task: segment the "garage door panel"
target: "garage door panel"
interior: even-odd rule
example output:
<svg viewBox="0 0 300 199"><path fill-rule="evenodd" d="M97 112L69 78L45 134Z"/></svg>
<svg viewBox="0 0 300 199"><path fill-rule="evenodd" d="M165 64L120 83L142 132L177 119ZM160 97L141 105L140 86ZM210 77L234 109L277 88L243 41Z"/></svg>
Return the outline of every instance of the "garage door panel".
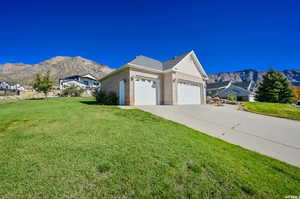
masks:
<svg viewBox="0 0 300 199"><path fill-rule="evenodd" d="M201 96L200 87L198 86L186 83L178 83L177 86L177 104L200 104L201 102Z"/></svg>
<svg viewBox="0 0 300 199"><path fill-rule="evenodd" d="M158 84L152 80L142 79L138 79L136 80L135 81L135 105L156 105L157 103L157 99L158 93L157 95Z"/></svg>

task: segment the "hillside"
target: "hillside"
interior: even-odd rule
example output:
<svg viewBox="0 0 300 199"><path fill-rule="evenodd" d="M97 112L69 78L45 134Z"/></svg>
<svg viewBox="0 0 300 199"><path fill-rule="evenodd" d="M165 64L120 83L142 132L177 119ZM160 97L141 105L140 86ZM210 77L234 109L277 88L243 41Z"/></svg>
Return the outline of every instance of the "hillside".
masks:
<svg viewBox="0 0 300 199"><path fill-rule="evenodd" d="M230 81L248 81L252 80L256 82L258 82L262 80L263 76L266 72L252 69L249 69L240 71L232 72L225 72L214 74L210 74L209 77L209 83L215 82ZM285 70L281 72L292 82L300 82L300 69L296 69L294 70Z"/></svg>
<svg viewBox="0 0 300 199"><path fill-rule="evenodd" d="M74 57L58 56L39 63L33 65L18 63L14 63L16 64L11 63L0 65L0 81L7 81L18 82L26 85L30 84L33 80L36 73L44 73L48 70L52 71L51 72L51 78L57 82L59 78L64 78L62 77L73 75L77 75L77 74L81 75L89 73L99 78L112 71L112 69L106 65L102 64L80 57Z"/></svg>
<svg viewBox="0 0 300 199"><path fill-rule="evenodd" d="M77 57L57 56L34 65L19 63L9 63L0 65L0 81L7 81L18 82L22 84L26 85L30 84L33 80L36 73L43 73L50 69L51 73L51 78L57 82L57 79L72 75L83 75L89 73L99 78L112 71L113 69L103 64L97 63L91 60L86 59L81 57ZM248 81L252 80L256 82L262 81L263 75L267 72L253 69L247 69L242 71L230 72L223 72L215 74L209 74L209 83L215 82L230 81ZM293 70L285 70L281 72L292 82L300 82L300 69L295 69Z"/></svg>

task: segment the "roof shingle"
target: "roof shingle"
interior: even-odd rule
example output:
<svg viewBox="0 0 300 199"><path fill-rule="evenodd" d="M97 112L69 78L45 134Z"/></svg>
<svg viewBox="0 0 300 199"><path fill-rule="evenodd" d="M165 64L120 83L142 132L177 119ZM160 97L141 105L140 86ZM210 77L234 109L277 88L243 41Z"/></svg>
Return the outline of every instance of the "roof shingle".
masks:
<svg viewBox="0 0 300 199"><path fill-rule="evenodd" d="M161 62L152 58L147 57L142 55L136 57L136 58L129 62L129 64L133 64L149 68L162 71L167 70L172 68L178 63L192 51L190 51L188 52L183 54L179 56L177 56L164 62Z"/></svg>
<svg viewBox="0 0 300 199"><path fill-rule="evenodd" d="M161 70L162 72L163 68L162 63L160 61L141 55L139 56L138 56L133 60L129 62L129 64L133 64L149 68L157 70Z"/></svg>

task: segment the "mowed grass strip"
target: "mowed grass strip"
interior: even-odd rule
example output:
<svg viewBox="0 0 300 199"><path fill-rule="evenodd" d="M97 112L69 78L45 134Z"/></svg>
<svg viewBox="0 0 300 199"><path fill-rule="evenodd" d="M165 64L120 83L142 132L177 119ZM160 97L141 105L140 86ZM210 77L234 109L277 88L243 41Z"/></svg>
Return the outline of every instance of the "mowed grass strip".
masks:
<svg viewBox="0 0 300 199"><path fill-rule="evenodd" d="M289 104L272 103L258 102L244 102L242 103L246 106L244 108L248 111L261 114L273 116L278 117L287 118L296 120L300 120L300 108L297 108Z"/></svg>
<svg viewBox="0 0 300 199"><path fill-rule="evenodd" d="M203 134L184 126L138 110L124 110L114 107L94 105L93 101L82 98L59 98L45 100L23 101L0 105L0 198L282 198L288 195L300 195L300 169L281 162L241 148Z"/></svg>

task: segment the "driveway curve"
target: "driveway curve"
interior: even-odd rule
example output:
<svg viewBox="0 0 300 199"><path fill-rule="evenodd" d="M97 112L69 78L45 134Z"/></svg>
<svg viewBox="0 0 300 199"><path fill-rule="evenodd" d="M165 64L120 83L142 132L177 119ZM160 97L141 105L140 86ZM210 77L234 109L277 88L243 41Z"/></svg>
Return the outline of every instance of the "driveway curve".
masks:
<svg viewBox="0 0 300 199"><path fill-rule="evenodd" d="M137 108L176 122L180 123L207 134L221 139L228 142L257 152L280 160L296 166L300 167L300 121L296 121L292 120L261 115L244 111L238 110L238 106L230 105L221 106L207 105L185 105L171 106L166 105L162 106L137 106Z"/></svg>

